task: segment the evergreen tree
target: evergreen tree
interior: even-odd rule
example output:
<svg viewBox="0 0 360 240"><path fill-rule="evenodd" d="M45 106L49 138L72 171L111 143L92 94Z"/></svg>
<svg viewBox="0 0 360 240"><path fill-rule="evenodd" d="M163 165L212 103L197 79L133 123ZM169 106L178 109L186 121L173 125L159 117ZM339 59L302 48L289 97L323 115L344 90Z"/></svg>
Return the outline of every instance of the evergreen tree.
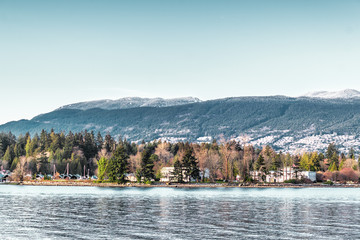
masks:
<svg viewBox="0 0 360 240"><path fill-rule="evenodd" d="M129 164L128 162L129 156L127 155L123 145L119 145L115 150L113 155L110 161L109 172L109 180L113 182L124 183L125 181L125 174L127 173Z"/></svg>
<svg viewBox="0 0 360 240"><path fill-rule="evenodd" d="M19 157L24 155L26 154L25 150L21 147L21 144L17 143L16 142L14 149L14 151L15 157Z"/></svg>
<svg viewBox="0 0 360 240"><path fill-rule="evenodd" d="M30 136L27 141L27 143L25 147L26 155L28 157L32 155L32 150L31 152L32 148L31 150L30 147L31 141Z"/></svg>
<svg viewBox="0 0 360 240"><path fill-rule="evenodd" d="M108 161L105 157L101 157L98 161L97 163L98 167L98 177L100 181L103 181L106 174L106 173L108 166Z"/></svg>
<svg viewBox="0 0 360 240"><path fill-rule="evenodd" d="M19 158L17 157L15 157L11 164L10 169L10 171L14 171L17 166L17 165L19 162Z"/></svg>
<svg viewBox="0 0 360 240"><path fill-rule="evenodd" d="M15 157L15 154L12 146L8 146L8 147L3 157L3 165L6 170L8 168L11 167L13 161Z"/></svg>
<svg viewBox="0 0 360 240"><path fill-rule="evenodd" d="M108 134L105 136L104 147L107 151L107 152L111 152L112 151L115 144L115 142L111 136L112 135Z"/></svg>
<svg viewBox="0 0 360 240"><path fill-rule="evenodd" d="M313 164L313 165L310 170L315 171L319 171L320 169L320 158L317 152L313 152L311 155L310 162L314 163Z"/></svg>
<svg viewBox="0 0 360 240"><path fill-rule="evenodd" d="M179 183L183 182L183 168L181 163L177 158L176 161L174 163L174 171L172 173L174 177L176 182L181 182Z"/></svg>
<svg viewBox="0 0 360 240"><path fill-rule="evenodd" d="M300 163L300 167L301 169L307 171L311 171L309 170L313 167L313 163L312 163L308 153L305 153L301 158Z"/></svg>
<svg viewBox="0 0 360 240"><path fill-rule="evenodd" d="M48 157L44 154L40 154L42 155L40 157L36 159L37 163L37 172L39 172L43 174L45 174L49 172L50 170L50 166Z"/></svg>
<svg viewBox="0 0 360 240"><path fill-rule="evenodd" d="M328 146L328 148L326 152L326 158L329 159L333 157L335 153L337 155L338 155L338 151L334 143L330 143Z"/></svg>
<svg viewBox="0 0 360 240"><path fill-rule="evenodd" d="M8 134L4 133L0 133L0 158L4 155L8 147L14 145L16 143L16 139L14 135L10 132Z"/></svg>
<svg viewBox="0 0 360 240"><path fill-rule="evenodd" d="M329 171L337 171L339 168L339 157L337 153L338 152L333 152L333 154L331 158L329 160Z"/></svg>
<svg viewBox="0 0 360 240"><path fill-rule="evenodd" d="M82 146L83 151L86 159L89 160L89 159L94 157L97 154L98 150L97 146L95 141L93 132L89 133L86 131L85 130L84 137L84 142Z"/></svg>
<svg viewBox="0 0 360 240"><path fill-rule="evenodd" d="M64 157L65 159L69 159L71 156L73 149L75 146L75 139L74 134L70 131L66 137L65 136L64 151Z"/></svg>
<svg viewBox="0 0 360 240"><path fill-rule="evenodd" d="M173 144L172 144L170 148L170 153L175 156L177 153L179 149L179 147L177 143Z"/></svg>
<svg viewBox="0 0 360 240"><path fill-rule="evenodd" d="M100 132L98 132L96 140L96 144L99 152L102 148L104 143L104 142L103 138Z"/></svg>
<svg viewBox="0 0 360 240"><path fill-rule="evenodd" d="M338 169L335 163L336 162L332 162L330 165L328 170L332 172L339 170Z"/></svg>
<svg viewBox="0 0 360 240"><path fill-rule="evenodd" d="M281 159L280 154L276 154L272 159L271 166L271 170L276 171L281 167Z"/></svg>
<svg viewBox="0 0 360 240"><path fill-rule="evenodd" d="M264 164L264 158L261 153L260 155L259 153L259 155L256 161L254 166L254 170L257 171L263 170Z"/></svg>
<svg viewBox="0 0 360 240"><path fill-rule="evenodd" d="M197 182L200 178L200 171L198 167L198 163L196 158L194 157L193 150L190 146L186 150L182 160L182 164L184 172L185 178L189 181L192 179L190 178L197 180Z"/></svg>
<svg viewBox="0 0 360 240"><path fill-rule="evenodd" d="M40 136L40 151L44 151L48 149L49 148L51 143L50 138L47 132L43 129L42 130Z"/></svg>
<svg viewBox="0 0 360 240"><path fill-rule="evenodd" d="M355 160L355 152L353 148L351 146L351 149L349 151L348 157L351 159Z"/></svg>
<svg viewBox="0 0 360 240"><path fill-rule="evenodd" d="M346 157L344 153L341 153L341 160L339 165L339 169L337 170L342 170L344 166L346 159Z"/></svg>
<svg viewBox="0 0 360 240"><path fill-rule="evenodd" d="M155 159L151 157L152 153L152 151L151 146L146 146L141 155L141 168L140 175L141 173L141 178L145 180L143 181L146 182L150 181L155 178L154 171L154 164L153 159Z"/></svg>
<svg viewBox="0 0 360 240"><path fill-rule="evenodd" d="M262 154L259 154L259 155L256 161L255 160L254 169L256 171L261 171L262 173L266 173L265 162L265 160ZM266 178L265 174L261 174L261 178L264 182Z"/></svg>

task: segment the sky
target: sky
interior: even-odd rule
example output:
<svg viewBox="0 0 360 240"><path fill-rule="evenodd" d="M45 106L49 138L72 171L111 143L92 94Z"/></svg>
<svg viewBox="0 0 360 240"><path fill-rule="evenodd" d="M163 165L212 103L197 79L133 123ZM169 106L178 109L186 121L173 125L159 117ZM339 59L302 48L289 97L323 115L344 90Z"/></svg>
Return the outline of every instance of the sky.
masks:
<svg viewBox="0 0 360 240"><path fill-rule="evenodd" d="M331 0L196 0L50 0L0 0L0 124L13 120L28 119L70 103L101 99L116 99L129 96L170 98L192 96L205 100L225 97L279 95L298 96L308 92L322 90L335 91L349 88L360 90L360 0L335 1Z"/></svg>

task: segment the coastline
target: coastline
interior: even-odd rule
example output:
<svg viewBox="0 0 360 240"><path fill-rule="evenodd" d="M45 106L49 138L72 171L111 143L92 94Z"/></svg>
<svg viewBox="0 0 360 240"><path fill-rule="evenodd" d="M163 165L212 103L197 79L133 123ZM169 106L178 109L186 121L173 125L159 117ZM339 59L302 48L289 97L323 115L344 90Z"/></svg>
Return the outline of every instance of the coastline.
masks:
<svg viewBox="0 0 360 240"><path fill-rule="evenodd" d="M157 188L155 187L166 188L360 188L360 184L336 184L332 185L319 183L307 184L300 184L282 183L272 184L268 183L262 184L248 184L246 185L234 183L174 183L169 184L163 183L148 184L138 183L127 183L123 184L113 183L98 183L87 181L81 181L83 182L75 181L29 181L19 182L13 181L11 182L5 182L0 184L9 185L37 186L70 186L93 187L98 187L121 188L135 187L142 188Z"/></svg>

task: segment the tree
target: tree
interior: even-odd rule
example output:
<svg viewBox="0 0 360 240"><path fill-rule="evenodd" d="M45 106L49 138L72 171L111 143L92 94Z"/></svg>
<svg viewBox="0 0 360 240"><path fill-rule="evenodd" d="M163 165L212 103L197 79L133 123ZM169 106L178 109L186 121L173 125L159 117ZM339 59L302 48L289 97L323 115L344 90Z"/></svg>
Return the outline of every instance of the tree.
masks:
<svg viewBox="0 0 360 240"><path fill-rule="evenodd" d="M5 168L9 168L12 164L13 160L15 156L15 154L12 146L8 146L8 148L7 148L5 153L3 157L3 165Z"/></svg>
<svg viewBox="0 0 360 240"><path fill-rule="evenodd" d="M254 168L255 171L259 171L263 169L264 165L264 159L262 155L263 154L260 154L257 159L255 163Z"/></svg>
<svg viewBox="0 0 360 240"><path fill-rule="evenodd" d="M151 181L151 180L155 178L154 171L154 157L152 157L152 147L146 146L141 154L141 162L140 171L141 179L145 182Z"/></svg>
<svg viewBox="0 0 360 240"><path fill-rule="evenodd" d="M52 131L50 134L51 143L50 146L50 151L55 152L57 149L61 149L62 148L61 143L60 137L58 133L57 135L56 133Z"/></svg>
<svg viewBox="0 0 360 240"><path fill-rule="evenodd" d="M281 166L281 154L280 156L281 152L280 154L276 154L275 157L272 158L271 166L271 170L277 171Z"/></svg>
<svg viewBox="0 0 360 240"><path fill-rule="evenodd" d="M245 181L250 180L250 167L253 162L254 156L254 148L250 145L244 147L243 154L242 163L240 167L240 174L244 182Z"/></svg>
<svg viewBox="0 0 360 240"><path fill-rule="evenodd" d="M242 149L240 145L233 140L229 142L225 142L224 138L219 148L219 154L220 152L222 157L223 163L223 170L225 181L232 180L235 176L241 172L239 168L240 168L241 163L240 162L242 154Z"/></svg>
<svg viewBox="0 0 360 240"><path fill-rule="evenodd" d="M200 171L198 167L197 159L194 156L193 151L191 147L189 147L185 152L185 153L182 160L182 164L184 172L185 178L187 178L189 182L192 179L190 178L197 180L197 182L200 178Z"/></svg>
<svg viewBox="0 0 360 240"><path fill-rule="evenodd" d="M31 145L31 141L30 136L27 140L26 147L25 145L26 156L28 157L32 155L32 150L30 146Z"/></svg>
<svg viewBox="0 0 360 240"><path fill-rule="evenodd" d="M103 138L100 132L98 132L96 140L96 144L99 152L102 148L104 143L104 142Z"/></svg>
<svg viewBox="0 0 360 240"><path fill-rule="evenodd" d="M115 142L111 136L110 134L106 134L105 139L103 145L104 143L104 147L107 151L108 152L112 151L114 147L115 143Z"/></svg>
<svg viewBox="0 0 360 240"><path fill-rule="evenodd" d="M14 171L14 173L15 179L21 182L22 182L26 173L27 161L26 157L22 156L19 160Z"/></svg>
<svg viewBox="0 0 360 240"><path fill-rule="evenodd" d="M314 152L311 154L310 161L313 165L312 165L310 170L312 170L316 171L320 170L320 158L317 152Z"/></svg>
<svg viewBox="0 0 360 240"><path fill-rule="evenodd" d="M333 157L335 153L337 155L338 155L338 151L334 143L330 143L328 146L328 148L326 152L326 158L329 159Z"/></svg>
<svg viewBox="0 0 360 240"><path fill-rule="evenodd" d="M332 171L333 172L338 170L339 166L339 157L337 153L338 152L333 152L333 154L329 160L329 171Z"/></svg>
<svg viewBox="0 0 360 240"><path fill-rule="evenodd" d="M97 163L98 167L98 177L100 181L103 181L108 167L108 161L104 156L100 158Z"/></svg>
<svg viewBox="0 0 360 240"><path fill-rule="evenodd" d="M89 159L94 157L98 151L97 145L96 145L93 132L89 133L86 131L85 130L84 138L84 142L82 146L83 151L86 159L89 160Z"/></svg>
<svg viewBox="0 0 360 240"><path fill-rule="evenodd" d="M349 151L348 157L354 160L355 160L355 152L353 148L351 146L351 149Z"/></svg>
<svg viewBox="0 0 360 240"><path fill-rule="evenodd" d="M37 165L36 163L37 168L37 172L39 172L45 174L49 171L50 167L49 163L48 158L43 152L40 157L36 159Z"/></svg>
<svg viewBox="0 0 360 240"><path fill-rule="evenodd" d="M255 163L254 168L255 171L261 171L259 172L265 173L266 171L264 163L265 161L263 156L261 155L263 154L259 154L259 155ZM261 178L264 182L265 179L264 178L265 175L262 174Z"/></svg>
<svg viewBox="0 0 360 240"><path fill-rule="evenodd" d="M311 161L308 153L305 153L301 158L300 163L300 167L301 169L306 171L310 171L310 167L311 168L313 167L313 163Z"/></svg>
<svg viewBox="0 0 360 240"><path fill-rule="evenodd" d="M172 173L176 182L183 182L183 168L181 163L177 158L176 161L174 163L174 171Z"/></svg>
<svg viewBox="0 0 360 240"><path fill-rule="evenodd" d="M115 150L115 151L110 161L109 178L109 180L113 182L124 183L125 181L125 174L127 173L129 164L128 161L129 157L126 153L125 148L121 145L119 145Z"/></svg>

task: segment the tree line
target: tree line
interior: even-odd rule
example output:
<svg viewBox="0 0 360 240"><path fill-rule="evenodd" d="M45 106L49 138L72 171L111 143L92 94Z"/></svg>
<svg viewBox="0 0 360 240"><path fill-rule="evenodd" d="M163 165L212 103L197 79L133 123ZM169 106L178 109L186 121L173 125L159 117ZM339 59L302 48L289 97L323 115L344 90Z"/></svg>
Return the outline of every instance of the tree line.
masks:
<svg viewBox="0 0 360 240"><path fill-rule="evenodd" d="M56 133L53 129L49 132L42 130L40 134L32 136L28 133L17 137L10 133L0 133L0 164L2 169L34 175L39 173L48 174L56 172L65 173L68 165L71 174L90 175L97 174L99 181L124 182L127 174L133 174L139 182L147 182L161 178L161 168L166 167L174 167L174 176L178 182L191 179L198 181L214 181L218 180L233 181L238 175L242 181L252 181L251 171L260 171L265 175L272 171L276 171L292 166L300 171L315 171L327 173L331 177L344 169L358 175L359 166L352 148L346 154L339 151L334 143L330 143L327 149L322 152L306 152L299 154L276 152L269 145L258 149L251 145L241 145L235 141L215 141L208 143L200 143L178 142L174 143L158 140L158 141L135 143L122 138L115 139L109 134L102 136L100 132L96 133L86 131L75 133L70 132L66 134L64 132Z"/></svg>

